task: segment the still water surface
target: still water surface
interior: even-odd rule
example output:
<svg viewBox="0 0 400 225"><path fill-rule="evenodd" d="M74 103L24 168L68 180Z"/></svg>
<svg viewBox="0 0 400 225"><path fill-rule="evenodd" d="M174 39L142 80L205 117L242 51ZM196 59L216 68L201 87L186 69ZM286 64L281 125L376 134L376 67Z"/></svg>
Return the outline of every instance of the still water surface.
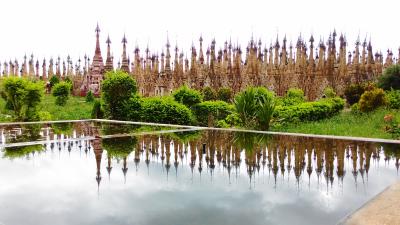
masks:
<svg viewBox="0 0 400 225"><path fill-rule="evenodd" d="M1 126L0 177L0 224L8 225L31 224L172 224L180 225L221 224L335 224L346 215L360 206L389 185L399 180L398 171L400 154L399 145L365 142L286 136L274 136L262 134L208 130L178 131L173 128L86 122L57 124L13 126ZM17 145L25 142L30 142L25 146Z"/></svg>

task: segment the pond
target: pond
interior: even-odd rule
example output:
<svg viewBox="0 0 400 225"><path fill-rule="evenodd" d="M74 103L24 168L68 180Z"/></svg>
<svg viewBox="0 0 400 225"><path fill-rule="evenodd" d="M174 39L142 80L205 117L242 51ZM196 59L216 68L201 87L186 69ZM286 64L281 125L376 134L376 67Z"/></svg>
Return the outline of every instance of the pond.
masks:
<svg viewBox="0 0 400 225"><path fill-rule="evenodd" d="M147 125L89 121L66 123L0 125L0 225L29 224L172 224L176 225L225 224L335 224L391 184L399 180L398 172L400 153L399 144L280 135L186 127L151 126Z"/></svg>

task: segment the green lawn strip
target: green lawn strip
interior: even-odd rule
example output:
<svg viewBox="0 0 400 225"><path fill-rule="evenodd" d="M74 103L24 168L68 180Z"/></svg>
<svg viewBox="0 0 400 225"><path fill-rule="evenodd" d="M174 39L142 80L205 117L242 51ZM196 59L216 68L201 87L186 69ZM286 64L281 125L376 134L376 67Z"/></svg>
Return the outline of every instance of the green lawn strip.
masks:
<svg viewBox="0 0 400 225"><path fill-rule="evenodd" d="M367 114L357 115L348 111L344 111L337 115L330 118L312 122L302 122L294 124L290 124L280 127L273 127L272 130L277 131L296 133L320 134L329 135L348 136L378 138L392 139L392 136L384 131L384 126L385 126L383 118L386 114L392 114L399 118L400 118L400 112L397 110L390 110L382 108Z"/></svg>

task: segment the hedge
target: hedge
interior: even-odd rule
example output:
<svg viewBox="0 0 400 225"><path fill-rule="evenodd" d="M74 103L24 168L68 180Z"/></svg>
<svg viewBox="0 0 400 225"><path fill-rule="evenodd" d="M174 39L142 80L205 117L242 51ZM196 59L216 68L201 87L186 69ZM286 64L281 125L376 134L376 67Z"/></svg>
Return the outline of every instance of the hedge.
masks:
<svg viewBox="0 0 400 225"><path fill-rule="evenodd" d="M333 98L328 98L313 102L307 102L296 105L290 106L277 106L275 109L274 116L277 120L281 119L285 122L311 121L319 120L330 117L336 114L341 111L344 107L345 101L338 97Z"/></svg>
<svg viewBox="0 0 400 225"><path fill-rule="evenodd" d="M198 125L203 126L207 126L208 124L208 119L209 115L212 115L214 120L214 126L219 120L223 120L230 114L234 111L234 106L223 101L205 101L197 104L192 107L192 110L197 119Z"/></svg>
<svg viewBox="0 0 400 225"><path fill-rule="evenodd" d="M151 98L143 98L141 105L141 121L147 122L160 123L175 124L186 125L190 125L194 123L194 118L189 108L182 104L175 101L171 98L166 98L155 97Z"/></svg>

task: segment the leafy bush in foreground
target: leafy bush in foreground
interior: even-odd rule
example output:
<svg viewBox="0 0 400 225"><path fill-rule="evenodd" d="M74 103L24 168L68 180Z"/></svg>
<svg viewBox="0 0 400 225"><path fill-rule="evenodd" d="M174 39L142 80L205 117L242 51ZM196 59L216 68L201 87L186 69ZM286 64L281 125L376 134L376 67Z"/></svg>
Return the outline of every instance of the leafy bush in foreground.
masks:
<svg viewBox="0 0 400 225"><path fill-rule="evenodd" d="M190 107L196 104L201 102L203 99L203 98L200 92L194 89L191 89L185 85L174 91L172 95L176 101Z"/></svg>
<svg viewBox="0 0 400 225"><path fill-rule="evenodd" d="M107 117L111 119L124 120L128 119L127 113L130 109L127 107L129 99L136 94L137 88L136 81L128 74L124 72L118 70L116 71L110 71L105 74L106 79L102 83L102 99L104 103L104 110Z"/></svg>
<svg viewBox="0 0 400 225"><path fill-rule="evenodd" d="M5 108L14 112L14 119L18 121L31 121L39 119L37 108L41 101L44 91L44 85L40 82L33 82L23 78L14 77L10 77L3 80L2 87L1 96L6 102Z"/></svg>
<svg viewBox="0 0 400 225"><path fill-rule="evenodd" d="M142 100L141 109L141 120L145 122L164 123L170 124L174 124L189 125L194 123L194 119L192 113L189 108L182 104L177 102L170 98L152 97L154 98L146 98Z"/></svg>
<svg viewBox="0 0 400 225"><path fill-rule="evenodd" d="M358 104L359 104L359 110L362 112L369 112L381 106L383 106L387 104L387 102L385 94L383 90L383 89L378 88L374 88L371 90L365 91L362 95Z"/></svg>
<svg viewBox="0 0 400 225"><path fill-rule="evenodd" d="M278 119L282 119L285 122L313 121L330 117L336 114L341 111L344 107L344 100L338 97L334 98L323 99L318 101L312 102L307 102L296 105L290 106L277 106L275 110L274 117Z"/></svg>
<svg viewBox="0 0 400 225"><path fill-rule="evenodd" d="M275 97L274 93L269 91L265 88L261 87L255 88L251 87L237 94L235 98L235 107L236 111L239 115L242 124L249 128L254 128L264 130L268 130L269 126L275 107Z"/></svg>
<svg viewBox="0 0 400 225"><path fill-rule="evenodd" d="M386 92L386 96L388 103L389 108L396 109L400 109L400 90L393 90Z"/></svg>
<svg viewBox="0 0 400 225"><path fill-rule="evenodd" d="M55 105L63 106L66 104L69 97L71 87L70 83L64 82L59 82L61 83L57 83L53 88L52 95L56 97Z"/></svg>
<svg viewBox="0 0 400 225"><path fill-rule="evenodd" d="M196 117L199 125L203 126L207 126L209 122L209 117L211 116L214 120L214 124L213 122L212 126L216 126L216 123L220 120L224 120L228 115L234 111L234 107L226 102L222 101L204 101L204 102L194 105L192 109L194 114Z"/></svg>
<svg viewBox="0 0 400 225"><path fill-rule="evenodd" d="M379 76L378 87L379 87L385 90L389 90L393 89L398 90L400 89L400 65L395 64L387 68L386 68L382 76L380 78Z"/></svg>
<svg viewBox="0 0 400 225"><path fill-rule="evenodd" d="M359 101L361 96L364 92L366 88L365 85L359 84L353 84L346 87L344 93L346 100L349 105L352 105L358 102Z"/></svg>
<svg viewBox="0 0 400 225"><path fill-rule="evenodd" d="M282 100L282 104L285 106L287 106L299 104L305 102L305 98L303 90L296 88L290 88L287 92L285 96Z"/></svg>

